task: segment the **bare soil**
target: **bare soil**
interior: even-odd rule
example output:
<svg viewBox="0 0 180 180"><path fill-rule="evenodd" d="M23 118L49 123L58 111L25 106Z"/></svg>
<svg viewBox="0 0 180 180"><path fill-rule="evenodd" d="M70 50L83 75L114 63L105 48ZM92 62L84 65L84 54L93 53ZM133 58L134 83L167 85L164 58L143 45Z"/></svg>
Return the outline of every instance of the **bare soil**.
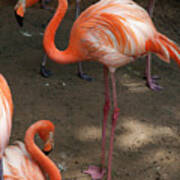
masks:
<svg viewBox="0 0 180 180"><path fill-rule="evenodd" d="M48 60L48 67L54 74L49 78L43 78L39 73L40 63L44 55L42 44L42 35L44 28L48 21L52 16L51 12L41 9L39 5L29 8L25 16L23 30L18 26L14 17L13 7L16 1L0 1L0 71L7 79L12 91L14 103L14 108L13 129L11 138L11 142L18 139L23 140L25 130L34 122L41 119L49 119L56 125L55 144L55 148L50 157L57 163L63 165L64 169L62 172L63 180L88 180L90 177L82 173L90 164L99 164L100 160L101 136L101 123L104 98L103 70L102 65L92 62L87 62L83 63L84 71L93 78L93 82L87 82L82 80L77 77L77 64L65 65L60 65ZM139 59L134 63L118 69L116 73L118 94L118 101L120 109L120 116L117 124L113 158L112 179L117 180L180 180L180 74L180 70L176 63L166 64L160 60L155 56L153 56L152 73L160 76L159 84L164 87L163 91L157 92L148 89L144 80L145 58ZM166 35L173 40L180 44L180 4L179 0L175 0L167 1L159 0L156 4L154 16L153 20L158 30ZM70 7L56 36L56 43L58 48L62 49L66 47L68 42L69 32L73 22L75 13L74 3L70 3ZM90 5L93 1L82 1L82 10ZM147 1L142 1L138 1L143 7L147 7ZM109 116L108 135L108 141L111 125L111 121ZM24 36L22 33L26 31L33 36L30 37ZM56 3L54 0L50 5L55 8Z"/></svg>

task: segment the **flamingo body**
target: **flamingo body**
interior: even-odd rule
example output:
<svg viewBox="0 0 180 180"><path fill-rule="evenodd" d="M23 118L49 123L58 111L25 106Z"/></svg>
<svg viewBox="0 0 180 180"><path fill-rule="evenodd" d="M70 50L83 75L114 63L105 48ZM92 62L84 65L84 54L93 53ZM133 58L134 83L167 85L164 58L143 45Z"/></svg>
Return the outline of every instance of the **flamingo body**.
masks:
<svg viewBox="0 0 180 180"><path fill-rule="evenodd" d="M9 145L5 150L3 157L3 165L4 179L7 180L17 179L20 180L27 180L25 179L32 180L36 179L40 180L44 180L46 179L39 166L31 157L27 151L25 147L24 143L20 142L21 141L16 141L13 145Z"/></svg>
<svg viewBox="0 0 180 180"><path fill-rule="evenodd" d="M10 90L6 81L2 75L0 75L0 160L2 156L7 145L9 141L9 139L11 132L12 116L13 106L12 99L11 95Z"/></svg>
<svg viewBox="0 0 180 180"><path fill-rule="evenodd" d="M130 62L131 62L136 58L143 55L146 55L149 51L157 53L162 59L168 62L170 58L170 54L168 50L164 44L163 37L160 33L158 33L146 11L131 0L103 0L98 3L94 5L82 14L79 19L75 23L72 32L70 40L70 44L76 44L77 49L75 51L86 56L85 58L97 59L103 64L112 69L125 65ZM172 50L176 57L173 58L180 59L179 50L175 46L171 46ZM170 45L172 43L169 41ZM81 37L77 36L80 35Z"/></svg>
<svg viewBox="0 0 180 180"><path fill-rule="evenodd" d="M168 40L164 42L161 34L157 31L148 14L144 9L131 0L101 0L101 1L91 6L81 14L74 24L71 31L69 44L68 48L60 53L58 51L51 42L53 35L53 30L59 22L57 19L50 23L52 26L47 27L44 38L44 47L51 59L60 63L67 63L86 60L96 60L105 65L113 72L116 68L125 65L140 56L148 54L148 52L154 52L163 60L169 63L170 56L180 62L179 48L172 46L172 41ZM62 9L63 12L57 12L54 17L61 16L65 10ZM62 0L60 6L63 4L62 7L67 8L67 3ZM170 53L169 49L173 52ZM170 48L166 47L171 46Z"/></svg>

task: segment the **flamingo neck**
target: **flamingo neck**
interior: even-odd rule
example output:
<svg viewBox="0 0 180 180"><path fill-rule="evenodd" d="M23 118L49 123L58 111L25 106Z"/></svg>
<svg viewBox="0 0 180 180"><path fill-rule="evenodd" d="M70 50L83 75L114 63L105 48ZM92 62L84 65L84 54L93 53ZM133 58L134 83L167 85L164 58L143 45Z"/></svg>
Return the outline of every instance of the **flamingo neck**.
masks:
<svg viewBox="0 0 180 180"><path fill-rule="evenodd" d="M58 6L55 13L53 17L46 28L43 40L43 44L45 51L47 54L49 58L58 63L63 64L67 64L75 62L79 61L78 60L78 58L70 47L70 45L66 50L62 51L61 51L56 48L55 41L55 36L57 29L59 26L67 10L68 5L67 0L58 0Z"/></svg>
<svg viewBox="0 0 180 180"><path fill-rule="evenodd" d="M37 133L41 127L44 122L42 121L38 124L32 125L26 132L25 138L25 142L26 148L29 154L31 155L32 159L36 161L39 165L42 168L43 172L47 173L50 179L51 180L61 180L61 176L59 170L53 162L41 151L35 143L34 141L34 137Z"/></svg>

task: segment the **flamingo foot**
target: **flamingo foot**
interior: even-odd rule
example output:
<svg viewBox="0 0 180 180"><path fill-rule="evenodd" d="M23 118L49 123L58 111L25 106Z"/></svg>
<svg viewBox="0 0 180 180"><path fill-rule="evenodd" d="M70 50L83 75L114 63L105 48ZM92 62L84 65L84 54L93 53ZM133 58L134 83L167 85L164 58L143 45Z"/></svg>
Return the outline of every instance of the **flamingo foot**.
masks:
<svg viewBox="0 0 180 180"><path fill-rule="evenodd" d="M147 81L147 85L151 90L158 91L163 90L163 87L157 84L155 80L153 79L149 80L151 81Z"/></svg>
<svg viewBox="0 0 180 180"><path fill-rule="evenodd" d="M92 82L93 78L84 73L80 73L79 71L78 76L82 79L90 82L91 80Z"/></svg>
<svg viewBox="0 0 180 180"><path fill-rule="evenodd" d="M84 171L85 174L89 174L92 178L94 180L98 180L103 178L105 173L106 173L106 170L105 169L101 169L100 167L93 166L89 166L88 170Z"/></svg>
<svg viewBox="0 0 180 180"><path fill-rule="evenodd" d="M51 76L52 74L52 72L50 70L46 69L46 67L42 65L41 65L40 69L40 73L43 77L47 78Z"/></svg>

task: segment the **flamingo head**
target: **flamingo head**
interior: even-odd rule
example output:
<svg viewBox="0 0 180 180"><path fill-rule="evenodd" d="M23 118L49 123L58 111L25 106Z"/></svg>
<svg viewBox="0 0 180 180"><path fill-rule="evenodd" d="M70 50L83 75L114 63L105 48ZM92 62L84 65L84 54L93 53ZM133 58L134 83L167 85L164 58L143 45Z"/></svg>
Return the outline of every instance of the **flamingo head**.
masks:
<svg viewBox="0 0 180 180"><path fill-rule="evenodd" d="M54 146L54 126L51 121L46 121L46 123L43 123L43 124L40 129L38 133L40 137L44 142L43 152L47 155L53 150Z"/></svg>
<svg viewBox="0 0 180 180"><path fill-rule="evenodd" d="M25 15L26 1L24 0L19 0L15 6L14 10L15 12L15 16L18 24L22 27L23 25L24 13Z"/></svg>

